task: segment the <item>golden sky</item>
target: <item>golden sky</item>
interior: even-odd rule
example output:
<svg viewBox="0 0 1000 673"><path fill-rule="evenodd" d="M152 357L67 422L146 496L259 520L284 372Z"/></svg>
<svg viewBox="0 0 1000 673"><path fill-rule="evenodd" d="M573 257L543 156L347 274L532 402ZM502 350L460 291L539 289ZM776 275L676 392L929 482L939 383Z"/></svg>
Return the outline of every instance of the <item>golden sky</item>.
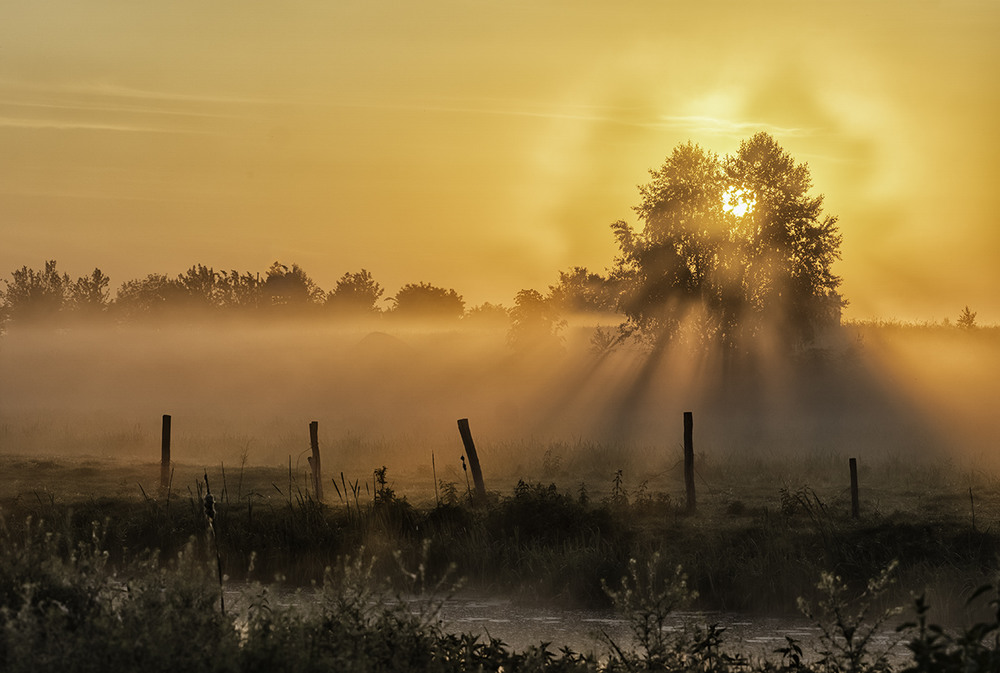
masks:
<svg viewBox="0 0 1000 673"><path fill-rule="evenodd" d="M469 303L506 302L523 287L544 290L572 265L604 270L616 252L608 224L632 216L637 187L677 144L691 140L724 155L759 129L768 131L797 159L808 163L828 211L841 219L843 261L837 265L852 318L954 319L967 303L983 322L1000 322L1000 233L997 198L1000 169L1000 2L898 0L765 2L517 0L322 0L260 1L9 0L0 11L0 274L53 259L74 278L100 266L118 284L151 272L177 274L196 262L224 269L264 271L274 260L300 264L326 290L345 272L367 267L391 294L408 281L456 288Z"/></svg>

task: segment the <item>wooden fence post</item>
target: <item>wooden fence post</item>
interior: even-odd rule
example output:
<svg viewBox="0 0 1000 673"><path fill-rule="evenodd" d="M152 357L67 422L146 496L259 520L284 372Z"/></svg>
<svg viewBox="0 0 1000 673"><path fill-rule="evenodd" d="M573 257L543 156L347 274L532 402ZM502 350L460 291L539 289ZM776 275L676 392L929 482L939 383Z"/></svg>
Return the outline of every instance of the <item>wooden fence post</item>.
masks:
<svg viewBox="0 0 1000 673"><path fill-rule="evenodd" d="M170 463L171 459L170 454L171 416L164 413L162 417L161 448L161 457L160 490L164 495L168 490L170 478Z"/></svg>
<svg viewBox="0 0 1000 673"><path fill-rule="evenodd" d="M323 490L321 472L321 463L318 439L318 421L311 421L309 427L311 451L312 455L308 457L308 462L311 467L314 485L314 491L318 502L323 502Z"/></svg>
<svg viewBox="0 0 1000 673"><path fill-rule="evenodd" d="M457 422L474 480L476 491L476 500L480 503L484 502L486 498L486 491L481 468L469 425L468 419L459 419Z"/></svg>
<svg viewBox="0 0 1000 673"><path fill-rule="evenodd" d="M857 465L856 458L850 458L849 461L851 485L852 518L856 519L860 517L859 494L858 484Z"/></svg>
<svg viewBox="0 0 1000 673"><path fill-rule="evenodd" d="M694 468L693 433L693 416L692 412L684 412L684 472L686 491L686 506L687 512L691 513L695 511L696 507Z"/></svg>

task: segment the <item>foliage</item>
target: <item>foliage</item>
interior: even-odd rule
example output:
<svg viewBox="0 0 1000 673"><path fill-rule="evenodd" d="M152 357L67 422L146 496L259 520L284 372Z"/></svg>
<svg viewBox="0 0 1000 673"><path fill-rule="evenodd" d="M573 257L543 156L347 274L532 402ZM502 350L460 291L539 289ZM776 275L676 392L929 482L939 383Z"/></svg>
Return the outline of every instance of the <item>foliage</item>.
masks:
<svg viewBox="0 0 1000 673"><path fill-rule="evenodd" d="M559 271L559 283L549 288L550 299L562 312L579 312L610 313L617 311L617 294L615 284L610 280L599 274L591 272L586 267L576 266L568 271Z"/></svg>
<svg viewBox="0 0 1000 673"><path fill-rule="evenodd" d="M110 280L100 269L96 268L90 275L81 277L75 281L70 290L70 308L75 312L85 315L92 316L106 311L110 304L110 294L109 290Z"/></svg>
<svg viewBox="0 0 1000 673"><path fill-rule="evenodd" d="M263 286L263 293L266 301L270 306L294 308L320 303L324 297L324 293L297 263L290 267L275 260L268 270Z"/></svg>
<svg viewBox="0 0 1000 673"><path fill-rule="evenodd" d="M5 280L6 290L0 294L4 298L0 314L15 322L27 323L51 322L58 317L64 317L67 312L79 317L93 317L105 311L109 305L109 289L110 279L99 269L95 268L92 273L72 281L68 275L57 270L55 260L45 261L44 269L39 271L25 266L11 273L11 280Z"/></svg>
<svg viewBox="0 0 1000 673"><path fill-rule="evenodd" d="M502 305L495 304L488 302L473 307L468 310L463 318L463 322L473 325L486 327L493 326L507 326L509 323L509 310Z"/></svg>
<svg viewBox="0 0 1000 673"><path fill-rule="evenodd" d="M621 302L627 332L654 343L680 338L738 348L770 327L790 343L809 341L817 328L837 322L844 302L837 291L841 280L830 269L839 256L840 237L834 216L822 216L822 198L807 195L812 183L806 165L796 163L768 134L760 133L743 142L736 155L722 159L692 143L677 146L660 169L651 171L652 181L640 187L640 203L634 209L644 224L639 232L621 220L611 225L620 250L612 276L620 279L624 289ZM747 201L745 213L730 207L736 194Z"/></svg>
<svg viewBox="0 0 1000 673"><path fill-rule="evenodd" d="M561 318L554 303L535 290L522 290L517 293L514 306L509 313L511 322L507 337L508 344L516 350L523 351L549 350L561 346L560 332L566 325L566 321Z"/></svg>
<svg viewBox="0 0 1000 673"><path fill-rule="evenodd" d="M126 318L133 319L144 316L159 315L166 309L178 306L185 295L184 289L181 283L162 274L149 274L143 279L125 281L118 290L115 302L116 313Z"/></svg>
<svg viewBox="0 0 1000 673"><path fill-rule="evenodd" d="M374 279L369 271L362 269L358 272L352 273L345 273L337 282L333 290L327 295L326 302L327 307L339 312L356 315L372 314L379 312L378 302L384 292L384 288Z"/></svg>
<svg viewBox="0 0 1000 673"><path fill-rule="evenodd" d="M848 600L848 589L841 578L829 572L823 572L817 587L821 595L818 604L821 614L817 616L809 602L800 597L799 602L800 609L805 616L814 621L820 630L820 659L818 663L819 670L856 672L865 671L890 671L888 654L893 645L882 651L873 651L875 636L884 629L886 622L902 610L895 608L884 609L872 619L869 613L885 593L897 564L894 560L876 576L868 581L865 592L854 602Z"/></svg>
<svg viewBox="0 0 1000 673"><path fill-rule="evenodd" d="M983 594L994 594L988 604L991 614L985 621L978 622L956 635L950 634L942 627L929 621L929 606L924 595L914 597L916 620L901 624L897 629L900 633L908 633L913 635L906 645L913 655L913 665L904 669L904 673L920 673L926 671L937 673L983 673L1000 670L1000 591L994 585L985 585L974 591L966 603L970 606Z"/></svg>
<svg viewBox="0 0 1000 673"><path fill-rule="evenodd" d="M441 566L433 557L443 548L459 553L458 536L471 534L482 551L507 564L520 553L538 575L550 563L567 582L616 551L607 543L614 530L630 525L639 511L629 508L613 520L607 508L591 508L585 500L562 495L555 487L520 482L511 496L489 503L487 511L451 503L419 515L392 542L403 545L416 529L413 546L378 555L361 544L328 565L316 589L302 589L291 599L282 587L230 584L226 613L220 612L213 554L205 533L200 500L191 499L191 518L201 525L172 552L145 551L125 557L114 548L120 532L113 521L95 525L89 511L76 512L55 526L10 518L0 525L0 670L299 671L461 671L494 670L545 671L751 671L795 673L884 673L899 665L904 671L995 671L1000 660L1000 597L991 586L975 592L969 602L989 594L990 617L954 634L930 622L926 599L916 599L916 620L898 627L913 660L891 659L874 641L896 610L885 609L894 562L866 582L859 598L851 599L850 582L829 571L821 574L817 612L803 600L804 613L813 619L821 635L818 650L789 637L778 651L781 661L755 660L730 648L723 629L677 613L691 605L697 594L683 569L663 553L673 547L691 545L670 529L656 533L670 541L663 549L627 559L619 568L606 568L604 589L630 631L630 641L605 640L609 649L599 658L563 648L554 653L545 642L518 652L496 639L448 632L439 612L457 586L450 578L466 573L461 566ZM312 525L307 537L331 524L329 512L304 498L290 506L270 537L253 539L263 555L281 544L299 545L290 534L280 543L276 531ZM383 467L375 472L372 500L358 526L379 521L383 503L396 502ZM702 557L702 564L728 547L744 558L764 539L730 539ZM226 496L220 496L216 521L222 533L240 523ZM574 556L542 557L540 550L573 549L574 540L589 540L592 550L575 549ZM149 521L166 539L173 525L161 512ZM137 506L130 527L141 525L140 516L157 510ZM323 544L352 532L339 527ZM243 530L233 530L230 539L247 537ZM187 511L178 502L172 518ZM632 500L643 500L641 484ZM699 572L697 559L687 566ZM774 568L782 583L788 578Z"/></svg>
<svg viewBox="0 0 1000 673"><path fill-rule="evenodd" d="M976 319L977 313L970 311L969 307L966 305L956 322L959 327L963 329L970 330L976 328Z"/></svg>
<svg viewBox="0 0 1000 673"><path fill-rule="evenodd" d="M465 303L461 296L453 289L446 289L422 282L418 284L405 284L391 300L393 304L392 314L401 317L423 319L459 319L465 312Z"/></svg>

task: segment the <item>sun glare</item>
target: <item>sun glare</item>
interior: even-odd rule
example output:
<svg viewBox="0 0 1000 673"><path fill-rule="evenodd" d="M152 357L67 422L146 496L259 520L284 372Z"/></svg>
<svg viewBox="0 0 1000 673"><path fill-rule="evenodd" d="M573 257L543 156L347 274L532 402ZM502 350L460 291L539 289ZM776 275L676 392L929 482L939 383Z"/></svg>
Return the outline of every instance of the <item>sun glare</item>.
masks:
<svg viewBox="0 0 1000 673"><path fill-rule="evenodd" d="M736 217L741 217L752 211L755 204L755 200L748 190L734 187L730 187L723 193L723 209L727 212L732 212Z"/></svg>

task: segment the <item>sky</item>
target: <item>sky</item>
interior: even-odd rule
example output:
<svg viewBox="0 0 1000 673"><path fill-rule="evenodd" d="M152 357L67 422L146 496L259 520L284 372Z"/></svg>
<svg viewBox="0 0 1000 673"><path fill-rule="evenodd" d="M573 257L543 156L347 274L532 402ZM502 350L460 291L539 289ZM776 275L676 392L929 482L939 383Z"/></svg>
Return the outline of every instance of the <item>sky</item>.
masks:
<svg viewBox="0 0 1000 673"><path fill-rule="evenodd" d="M953 321L967 304L983 323L1000 322L1000 230L996 196L1000 165L1000 3L994 0L730 2L710 0L502 0L321 0L140 3L124 0L9 0L0 7L0 276L53 259L74 278L100 267L114 286L153 273L178 274L197 262L222 270L265 271L273 261L300 265L327 291L343 273L367 268L391 295L404 283L426 282L457 290L470 306L486 301L510 304L521 288L548 289L561 271L579 265L603 272L617 251L608 225L622 218L634 223L637 188L677 145L690 140L723 156L759 130L769 132L795 159L809 164L816 194L825 194L826 212L839 217L846 318Z"/></svg>

